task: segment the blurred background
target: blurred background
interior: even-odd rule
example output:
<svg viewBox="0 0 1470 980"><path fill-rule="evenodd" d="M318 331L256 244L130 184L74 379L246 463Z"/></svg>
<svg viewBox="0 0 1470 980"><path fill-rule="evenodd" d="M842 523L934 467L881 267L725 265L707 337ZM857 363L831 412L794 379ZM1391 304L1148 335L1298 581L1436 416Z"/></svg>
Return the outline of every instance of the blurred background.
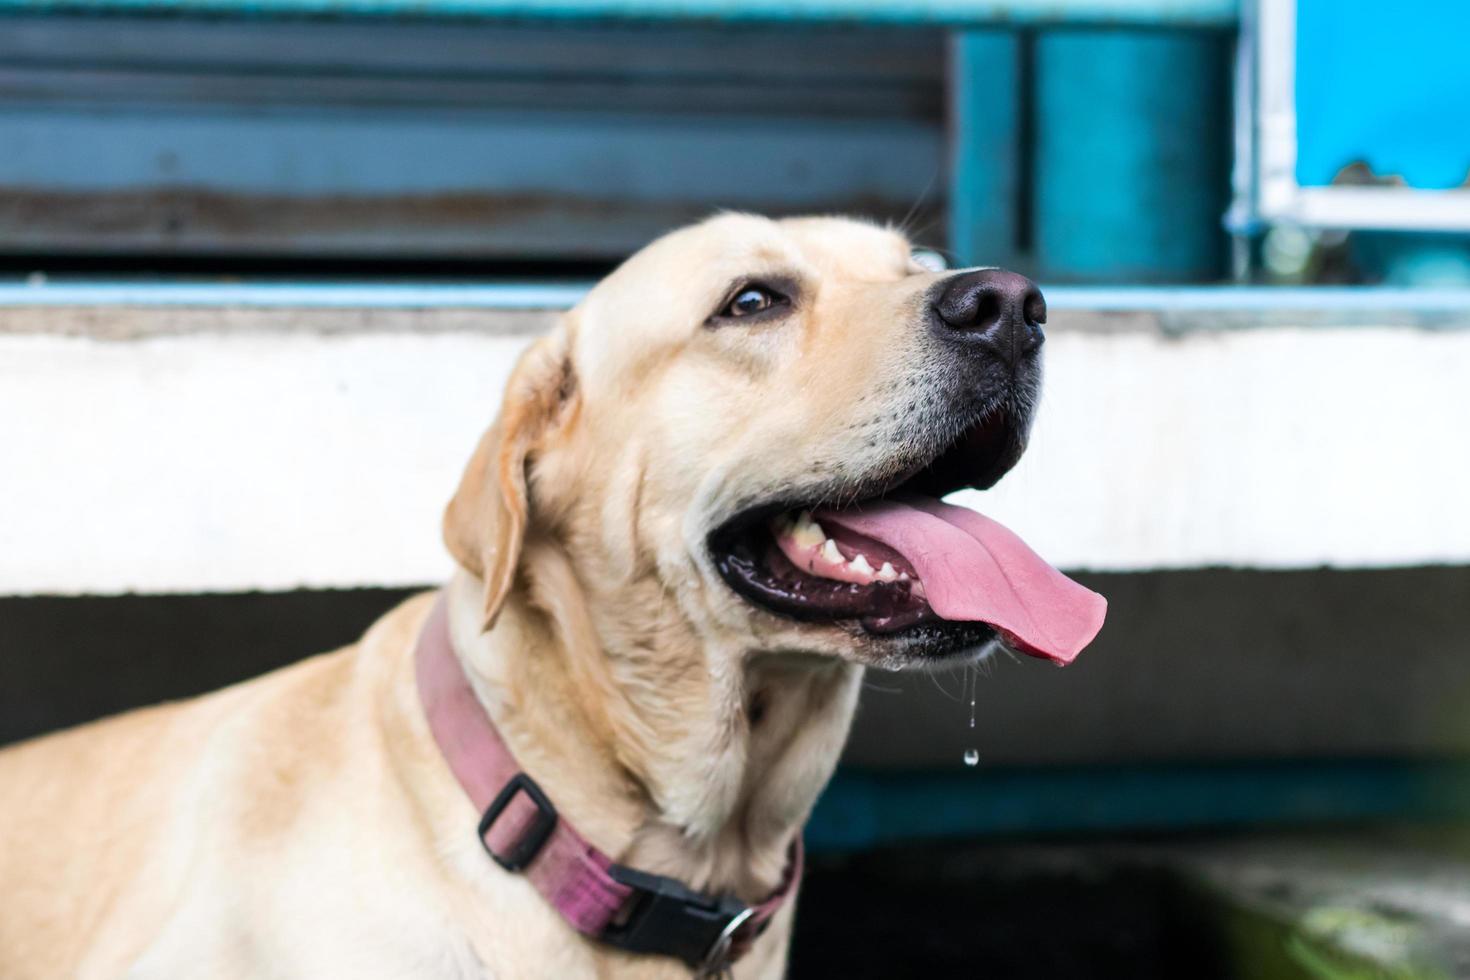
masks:
<svg viewBox="0 0 1470 980"><path fill-rule="evenodd" d="M662 231L722 209L850 213L897 225L953 265L1006 265L1039 279L1049 299L1048 385L1031 452L996 491L967 497L1111 600L1100 640L1067 672L1008 660L944 677L871 674L849 752L807 831L813 858L793 955L793 976L1335 978L1470 977L1470 670L1470 5L1449 0L770 0L0 0L0 734L0 743L230 682L352 640L384 609L448 575L437 519L518 351L624 255Z"/></svg>

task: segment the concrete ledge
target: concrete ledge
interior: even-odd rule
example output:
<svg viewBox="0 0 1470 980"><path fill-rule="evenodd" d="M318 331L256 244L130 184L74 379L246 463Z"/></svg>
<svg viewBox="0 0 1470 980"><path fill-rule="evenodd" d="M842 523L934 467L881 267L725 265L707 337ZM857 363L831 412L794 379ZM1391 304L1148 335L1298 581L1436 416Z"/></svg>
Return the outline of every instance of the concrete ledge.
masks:
<svg viewBox="0 0 1470 980"><path fill-rule="evenodd" d="M177 287L18 285L0 292L0 413L0 458L11 460L0 522L0 594L97 594L413 585L437 581L449 568L438 538L438 516L476 439L497 408L501 386L518 351L581 287L407 287L287 286ZM1363 291L1053 290L1046 397L1030 453L995 492L961 496L1017 529L1055 562L1075 569L1370 567L1470 562L1470 511L1463 506L1470 461L1458 448L1470 426L1470 306L1461 294L1398 295Z"/></svg>

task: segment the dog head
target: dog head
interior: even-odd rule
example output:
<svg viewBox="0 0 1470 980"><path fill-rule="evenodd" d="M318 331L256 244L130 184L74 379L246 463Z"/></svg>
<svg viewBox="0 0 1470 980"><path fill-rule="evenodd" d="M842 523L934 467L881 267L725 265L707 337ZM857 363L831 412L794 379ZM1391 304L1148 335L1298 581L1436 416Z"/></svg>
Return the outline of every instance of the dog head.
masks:
<svg viewBox="0 0 1470 980"><path fill-rule="evenodd" d="M532 547L554 549L568 560L598 632L672 628L728 648L828 655L886 668L946 662L999 638L1018 649L1066 663L1101 625L1101 600L1051 569L1001 526L938 500L962 487L990 487L1014 465L1024 450L1038 393L1045 304L1037 287L1019 275L992 269L937 273L914 261L908 241L892 230L835 218L773 220L731 213L667 235L627 260L523 356L507 388L499 420L483 440L446 515L446 540L458 561L484 581L486 625L493 623Z"/></svg>

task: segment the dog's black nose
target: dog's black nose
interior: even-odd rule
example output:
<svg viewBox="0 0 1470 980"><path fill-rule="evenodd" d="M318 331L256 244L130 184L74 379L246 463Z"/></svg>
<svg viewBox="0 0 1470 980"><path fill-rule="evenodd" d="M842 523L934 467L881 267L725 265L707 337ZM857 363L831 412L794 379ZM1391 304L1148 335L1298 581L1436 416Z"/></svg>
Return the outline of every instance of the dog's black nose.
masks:
<svg viewBox="0 0 1470 980"><path fill-rule="evenodd" d="M1031 280L1019 274L999 269L984 269L959 274L946 281L933 305L943 332L952 338L983 347L1013 368L1023 357L1039 348L1045 338L1040 326L1046 322L1046 305L1040 290Z"/></svg>

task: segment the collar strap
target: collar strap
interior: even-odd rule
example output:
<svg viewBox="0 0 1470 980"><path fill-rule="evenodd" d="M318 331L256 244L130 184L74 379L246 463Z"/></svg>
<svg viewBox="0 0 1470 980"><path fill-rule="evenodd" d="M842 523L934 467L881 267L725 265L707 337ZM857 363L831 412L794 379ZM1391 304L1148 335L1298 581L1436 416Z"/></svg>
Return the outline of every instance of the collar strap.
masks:
<svg viewBox="0 0 1470 980"><path fill-rule="evenodd" d="M441 594L421 632L415 653L417 686L431 732L454 776L482 815L477 835L491 858L508 871L523 875L578 933L626 951L677 957L703 975L721 972L747 951L794 889L803 868L800 834L793 842L781 884L765 901L750 907L732 896L696 892L674 879L623 867L583 838L558 812L534 780L521 770L474 693L450 641L445 602Z"/></svg>

